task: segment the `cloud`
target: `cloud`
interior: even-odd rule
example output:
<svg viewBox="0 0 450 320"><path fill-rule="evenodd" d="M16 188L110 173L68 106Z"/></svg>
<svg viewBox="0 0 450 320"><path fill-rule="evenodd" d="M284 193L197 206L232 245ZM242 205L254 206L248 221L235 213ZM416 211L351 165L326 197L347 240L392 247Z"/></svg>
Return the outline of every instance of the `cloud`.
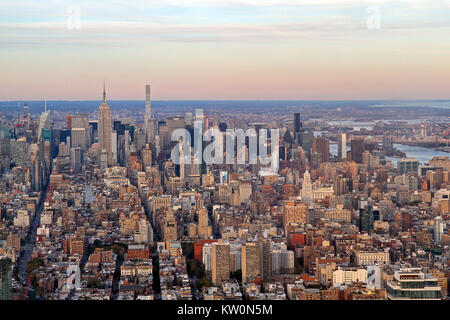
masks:
<svg viewBox="0 0 450 320"><path fill-rule="evenodd" d="M438 0L294 0L165 0L161 1L111 0L102 2L89 0L71 1L44 1L40 2L19 0L15 1L5 0L0 3L0 44L14 45L15 39L18 44L34 43L49 44L135 43L147 39L158 41L190 41L276 41L305 39L326 40L346 40L367 38L368 32L366 24L367 16L366 5L377 5L381 7L382 29L377 32L384 35L390 31L395 37L395 32L407 30L429 30L435 28L450 28L450 20L443 14L450 5L450 1ZM81 30L67 30L67 7L71 5L79 5L81 9ZM312 7L307 10L276 10L270 8L283 6ZM216 10L211 9L224 6L236 8L232 11ZM264 10L246 11L244 7L264 8ZM173 7L187 7L185 11L174 10ZM207 8L200 13L196 11L199 7ZM432 10L431 14L425 10Z"/></svg>

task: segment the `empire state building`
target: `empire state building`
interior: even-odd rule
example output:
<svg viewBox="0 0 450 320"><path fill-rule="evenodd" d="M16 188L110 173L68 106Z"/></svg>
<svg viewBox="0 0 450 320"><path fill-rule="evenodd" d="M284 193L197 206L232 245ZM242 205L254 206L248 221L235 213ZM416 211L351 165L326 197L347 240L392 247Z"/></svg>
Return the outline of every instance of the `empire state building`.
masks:
<svg viewBox="0 0 450 320"><path fill-rule="evenodd" d="M108 166L113 165L112 140L112 125L110 107L106 100L106 92L104 84L103 93L103 101L99 107L98 126L98 132L99 148L100 156L102 153L106 153Z"/></svg>

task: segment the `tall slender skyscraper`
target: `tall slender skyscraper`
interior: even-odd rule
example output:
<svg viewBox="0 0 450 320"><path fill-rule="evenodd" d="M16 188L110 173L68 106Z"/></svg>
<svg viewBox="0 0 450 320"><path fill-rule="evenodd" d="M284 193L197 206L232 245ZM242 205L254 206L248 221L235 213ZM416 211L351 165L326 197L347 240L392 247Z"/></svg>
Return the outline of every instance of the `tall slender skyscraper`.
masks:
<svg viewBox="0 0 450 320"><path fill-rule="evenodd" d="M302 127L300 116L300 113L294 113L294 137L295 135L295 134L301 131Z"/></svg>
<svg viewBox="0 0 450 320"><path fill-rule="evenodd" d="M213 127L217 129L218 129L219 125L219 121L218 116L216 111L214 114L213 123Z"/></svg>
<svg viewBox="0 0 450 320"><path fill-rule="evenodd" d="M38 141L40 138L42 133L42 129L51 129L51 118L50 111L47 111L46 102L45 100L45 109L43 113L41 115L39 120L38 135Z"/></svg>
<svg viewBox="0 0 450 320"><path fill-rule="evenodd" d="M98 133L99 149L100 155L102 152L106 152L108 165L110 166L114 164L113 158L112 147L112 127L110 107L106 100L106 91L104 83L103 96L103 101L99 107L98 126Z"/></svg>
<svg viewBox="0 0 450 320"><path fill-rule="evenodd" d="M339 133L338 136L338 159L341 160L347 157L346 144L346 133Z"/></svg>
<svg viewBox="0 0 450 320"><path fill-rule="evenodd" d="M146 129L147 127L147 123L150 118L151 120L151 106L150 93L151 93L150 89L150 85L146 85L145 87L146 91L146 99L145 108L144 125Z"/></svg>
<svg viewBox="0 0 450 320"><path fill-rule="evenodd" d="M179 142L180 150L179 154L180 160L180 177L182 184L184 183L185 173L185 164L184 153L183 149L182 142L181 138L179 138Z"/></svg>
<svg viewBox="0 0 450 320"><path fill-rule="evenodd" d="M437 244L441 243L442 235L444 233L445 223L445 221L439 216L438 216L434 218L433 228L433 232L434 242Z"/></svg>

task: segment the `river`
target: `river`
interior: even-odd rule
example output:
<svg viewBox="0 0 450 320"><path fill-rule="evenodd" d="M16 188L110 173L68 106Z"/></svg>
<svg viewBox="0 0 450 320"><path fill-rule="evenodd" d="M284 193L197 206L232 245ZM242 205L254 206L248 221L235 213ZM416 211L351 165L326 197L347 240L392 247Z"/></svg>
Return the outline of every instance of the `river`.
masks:
<svg viewBox="0 0 450 320"><path fill-rule="evenodd" d="M434 157L441 156L450 157L450 153L448 153L418 146L413 146L398 144L394 144L395 148L405 153L408 158L417 158L420 164L425 164ZM330 153L335 156L337 156L337 144L330 144ZM386 157L386 159L392 161L395 166L397 166L397 162L399 158L390 157ZM347 144L347 151L350 151L350 146Z"/></svg>

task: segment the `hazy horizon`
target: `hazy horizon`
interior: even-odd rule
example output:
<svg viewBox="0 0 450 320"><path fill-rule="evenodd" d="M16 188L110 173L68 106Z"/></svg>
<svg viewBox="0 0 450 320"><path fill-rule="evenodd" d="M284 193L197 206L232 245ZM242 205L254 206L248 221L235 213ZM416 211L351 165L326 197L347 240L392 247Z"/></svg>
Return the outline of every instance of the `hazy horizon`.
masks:
<svg viewBox="0 0 450 320"><path fill-rule="evenodd" d="M251 101L255 101L268 102L272 101L289 102L306 102L310 101L319 102L420 102L450 102L450 98L444 99L412 99L414 100L406 99L299 99L259 99L255 98L239 99L229 99L225 98L221 99L217 98L217 99L210 98L206 99L198 98L186 99L181 98L177 99L151 99L152 102L173 101ZM44 103L45 101L50 102L94 102L103 101L100 97L99 99L20 99L4 100L0 100L0 102L10 103L19 102L40 102ZM132 99L107 99L107 101L126 101L145 102L145 99L130 98ZM392 106L390 105L379 105L382 106Z"/></svg>

